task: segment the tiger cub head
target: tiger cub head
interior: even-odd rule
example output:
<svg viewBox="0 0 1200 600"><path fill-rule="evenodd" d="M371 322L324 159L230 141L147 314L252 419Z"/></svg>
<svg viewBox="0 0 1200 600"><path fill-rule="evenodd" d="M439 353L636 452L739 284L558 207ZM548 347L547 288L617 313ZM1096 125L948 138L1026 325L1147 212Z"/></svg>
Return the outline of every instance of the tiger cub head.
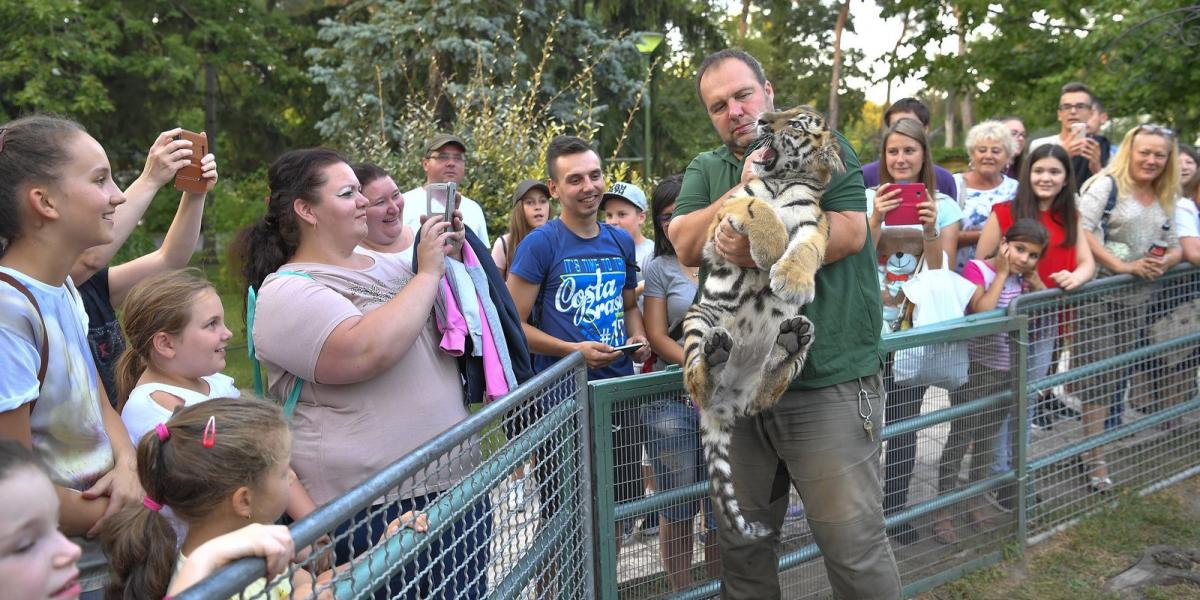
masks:
<svg viewBox="0 0 1200 600"><path fill-rule="evenodd" d="M762 178L790 179L805 175L816 175L825 180L834 172L840 172L845 169L840 156L840 145L838 139L829 128L824 117L813 108L806 106L798 106L781 112L765 112L760 115L757 124L759 136L764 143L759 146L766 149L759 160L755 161L753 168L756 175Z"/></svg>

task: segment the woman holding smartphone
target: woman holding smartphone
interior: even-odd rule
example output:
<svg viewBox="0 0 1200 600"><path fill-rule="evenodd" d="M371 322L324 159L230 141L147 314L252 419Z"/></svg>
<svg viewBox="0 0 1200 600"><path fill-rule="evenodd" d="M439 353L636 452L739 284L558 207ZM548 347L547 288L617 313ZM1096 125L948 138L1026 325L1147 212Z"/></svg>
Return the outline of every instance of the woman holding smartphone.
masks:
<svg viewBox="0 0 1200 600"><path fill-rule="evenodd" d="M925 261L925 268L942 268L951 264L956 249L961 211L950 197L936 191L933 166L925 133L919 121L900 119L884 135L879 187L866 190L871 240L876 244L885 328L902 320L900 285L914 274L920 262ZM884 505L885 514L894 514L905 507L916 454L916 433L910 433L888 440L885 460ZM919 415L926 385L898 389L893 381L890 357L883 376L887 394L885 421L892 424ZM910 525L889 528L889 534L903 545L918 541L919 535ZM915 210L916 219L889 219L888 215L907 203L910 215ZM920 202L913 203L919 192Z"/></svg>

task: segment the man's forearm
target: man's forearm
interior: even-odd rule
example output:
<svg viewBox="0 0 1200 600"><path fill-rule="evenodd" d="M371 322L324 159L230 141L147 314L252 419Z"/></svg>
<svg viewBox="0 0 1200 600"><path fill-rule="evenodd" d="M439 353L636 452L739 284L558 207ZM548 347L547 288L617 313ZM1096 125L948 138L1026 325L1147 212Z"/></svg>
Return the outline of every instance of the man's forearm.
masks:
<svg viewBox="0 0 1200 600"><path fill-rule="evenodd" d="M523 323L523 329L526 336L530 352L547 356L566 356L572 352L574 348L572 344L548 334L528 323Z"/></svg>
<svg viewBox="0 0 1200 600"><path fill-rule="evenodd" d="M829 211L825 213L829 223L830 230L829 239L825 254L824 264L829 264L860 252L867 240L867 221L864 213L852 211L843 212Z"/></svg>
<svg viewBox="0 0 1200 600"><path fill-rule="evenodd" d="M693 268L699 267L703 260L703 248L707 240L707 230L725 201L741 189L741 185L737 185L719 198L703 209L673 218L668 229L668 236L679 260L682 265Z"/></svg>

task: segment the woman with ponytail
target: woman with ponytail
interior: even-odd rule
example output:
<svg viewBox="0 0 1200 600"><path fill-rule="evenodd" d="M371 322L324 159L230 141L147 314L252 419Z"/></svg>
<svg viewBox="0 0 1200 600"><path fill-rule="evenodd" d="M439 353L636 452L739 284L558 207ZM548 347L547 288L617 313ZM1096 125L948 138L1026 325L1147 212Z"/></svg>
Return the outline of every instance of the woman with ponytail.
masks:
<svg viewBox="0 0 1200 600"><path fill-rule="evenodd" d="M257 359L265 365L269 393L276 398L289 398L295 389L300 389L291 423L294 441L292 466L317 505L325 504L468 416L456 360L441 349L431 315L447 257L457 254L465 236L459 214L448 224L441 215L430 216L422 226L415 254L419 270L399 254L378 252L360 246L368 234L368 203L355 172L339 152L318 148L289 152L279 157L268 169L270 193L266 217L243 233L238 247L248 285L258 292L252 334ZM486 498L446 530L441 551L417 561L414 573L438 573L422 579L419 592L426 597L484 597L491 522ZM335 533L337 559L343 562L371 546L375 532L404 511L419 510L476 465L479 458L474 452L458 450L439 460L440 468L426 479L400 487L398 494L380 500L351 521L360 526ZM397 579L411 582L412 574Z"/></svg>

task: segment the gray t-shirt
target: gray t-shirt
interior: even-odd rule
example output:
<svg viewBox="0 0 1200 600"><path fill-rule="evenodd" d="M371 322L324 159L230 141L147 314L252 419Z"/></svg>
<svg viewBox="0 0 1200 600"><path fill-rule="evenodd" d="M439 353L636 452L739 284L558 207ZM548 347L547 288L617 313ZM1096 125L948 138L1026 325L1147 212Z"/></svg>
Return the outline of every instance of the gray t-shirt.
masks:
<svg viewBox="0 0 1200 600"><path fill-rule="evenodd" d="M431 317L400 361L370 380L336 386L314 381L318 357L329 335L342 321L371 312L391 300L415 275L407 263L395 256L358 249L375 262L362 271L311 262L286 264L266 279L258 294L253 334L257 355L266 367L270 394L285 399L299 377L304 383L293 418L292 466L317 505L325 504L468 416L460 376L454 359L439 348L440 338ZM479 462L478 444L470 444L467 450L456 450L452 460L438 459L435 473L420 473L403 483L396 498L416 497L445 489ZM314 279L279 272L305 272Z"/></svg>
<svg viewBox="0 0 1200 600"><path fill-rule="evenodd" d="M669 331L681 322L696 296L697 284L689 278L674 255L664 255L650 258L646 263L644 275L645 281L644 296L665 299L667 310L667 323ZM665 365L660 359L655 369L661 370Z"/></svg>

